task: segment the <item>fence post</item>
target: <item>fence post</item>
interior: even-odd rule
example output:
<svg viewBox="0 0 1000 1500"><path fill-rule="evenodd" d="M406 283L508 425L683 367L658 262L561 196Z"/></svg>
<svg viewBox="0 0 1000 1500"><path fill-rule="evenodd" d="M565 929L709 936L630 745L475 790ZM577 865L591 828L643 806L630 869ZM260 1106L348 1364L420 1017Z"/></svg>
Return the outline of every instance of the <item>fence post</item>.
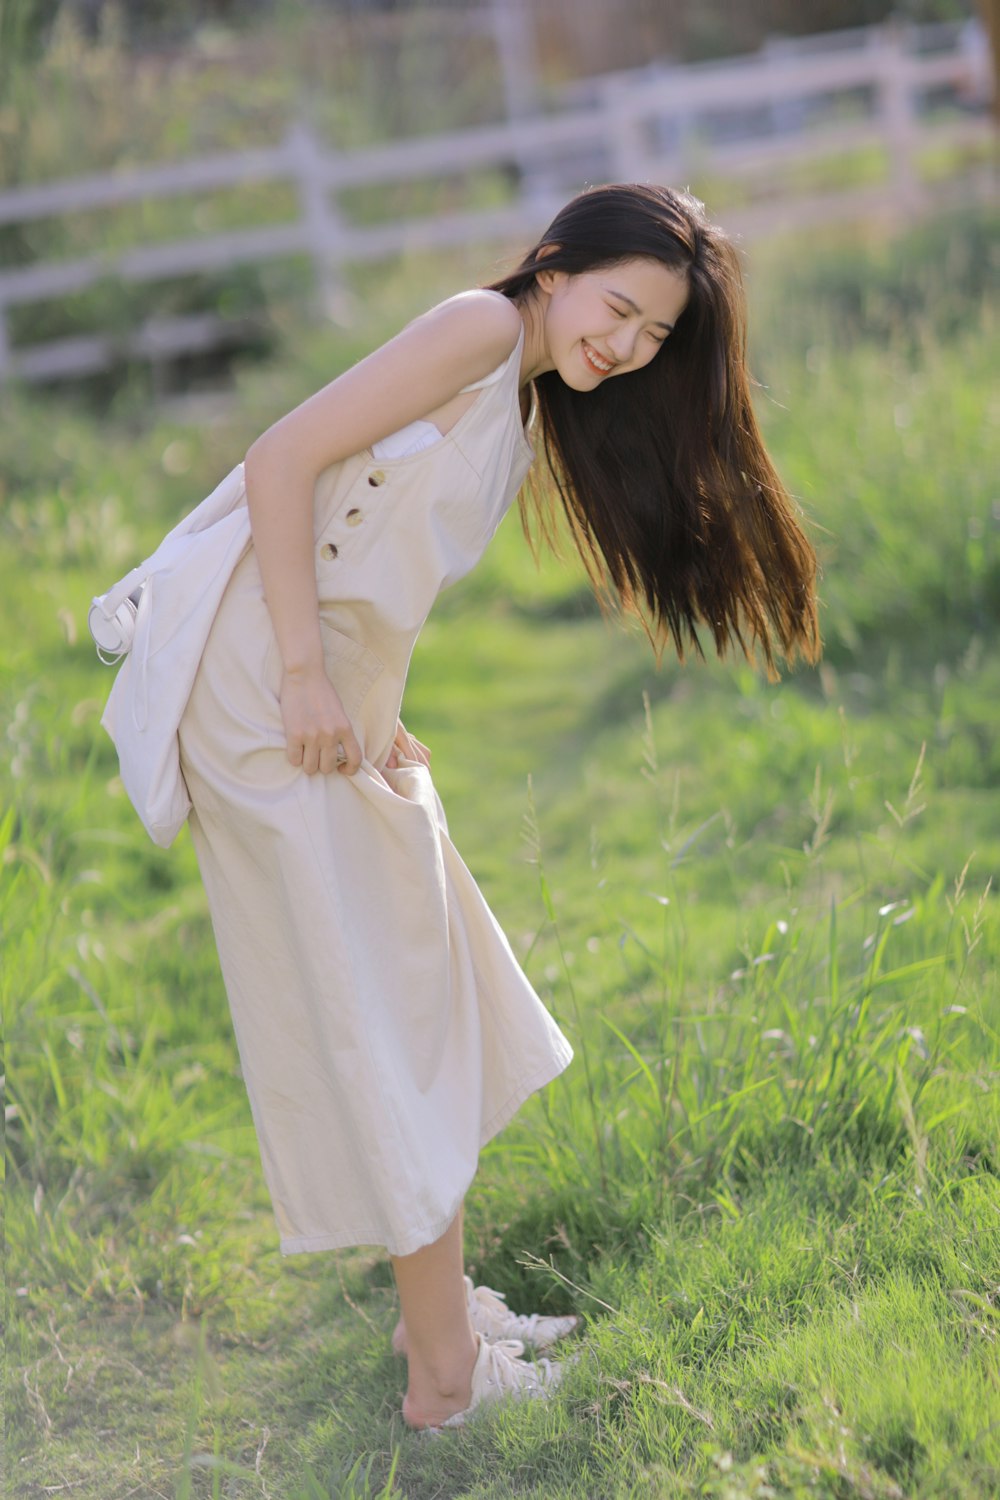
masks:
<svg viewBox="0 0 1000 1500"><path fill-rule="evenodd" d="M0 388L10 376L12 364L7 321L7 312L5 304L0 300Z"/></svg>
<svg viewBox="0 0 1000 1500"><path fill-rule="evenodd" d="M627 83L613 79L599 87L600 111L604 118L608 142L611 150L614 177L621 182L649 180L650 172L650 160L646 132L641 118L629 105L631 91Z"/></svg>
<svg viewBox="0 0 1000 1500"><path fill-rule="evenodd" d="M890 20L874 31L872 40L879 57L879 110L884 126L889 156L890 185L889 192L902 217L907 220L920 206L921 188L914 159L917 142L917 116L910 63L909 28L899 20Z"/></svg>
<svg viewBox="0 0 1000 1500"><path fill-rule="evenodd" d="M527 0L490 0L485 24L492 34L500 68L506 119L512 123L526 122L540 113L540 90L534 16ZM528 208L539 199L547 202L553 192L553 175L544 157L540 162L529 152L518 150L514 158L519 180L519 199Z"/></svg>
<svg viewBox="0 0 1000 1500"><path fill-rule="evenodd" d="M811 98L786 94L772 100L769 109L771 128L777 135L798 133L807 125ZM802 48L795 39L781 34L768 35L759 49L759 56L763 62L777 65L786 70L786 76L793 80L796 62L802 54Z"/></svg>
<svg viewBox="0 0 1000 1500"><path fill-rule="evenodd" d="M316 305L320 317L338 324L349 323L352 314L351 299L341 272L344 248L341 216L331 202L331 188L328 175L328 156L311 128L301 120L292 125L284 140L290 170L297 188L308 251L314 262L316 278Z"/></svg>

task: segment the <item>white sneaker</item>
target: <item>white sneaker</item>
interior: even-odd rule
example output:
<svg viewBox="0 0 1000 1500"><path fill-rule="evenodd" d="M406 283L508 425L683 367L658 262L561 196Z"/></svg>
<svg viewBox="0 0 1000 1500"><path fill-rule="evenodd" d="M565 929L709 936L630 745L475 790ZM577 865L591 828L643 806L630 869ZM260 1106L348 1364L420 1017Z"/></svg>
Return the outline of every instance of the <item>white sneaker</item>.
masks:
<svg viewBox="0 0 1000 1500"><path fill-rule="evenodd" d="M490 1340L518 1340L536 1349L545 1349L574 1330L581 1321L576 1315L549 1316L536 1313L528 1315L514 1313L507 1307L504 1294L484 1286L474 1286L471 1278L465 1274L463 1278L466 1287L470 1317L474 1330L483 1334Z"/></svg>
<svg viewBox="0 0 1000 1500"><path fill-rule="evenodd" d="M475 1332L481 1333L490 1341L515 1339L535 1349L545 1349L575 1330L582 1320L576 1315L549 1316L535 1313L528 1315L514 1313L507 1307L504 1294L485 1286L475 1286L468 1275L464 1275L470 1321ZM394 1340L392 1348L397 1355L404 1355Z"/></svg>
<svg viewBox="0 0 1000 1500"><path fill-rule="evenodd" d="M482 1334L478 1333L478 1354L472 1373L472 1398L468 1407L452 1415L439 1424L430 1425L423 1430L432 1434L447 1428L463 1426L470 1414L482 1404L508 1397L546 1398L560 1381L563 1366L544 1357L532 1362L518 1357L524 1353L524 1346L521 1340L514 1339L491 1342Z"/></svg>

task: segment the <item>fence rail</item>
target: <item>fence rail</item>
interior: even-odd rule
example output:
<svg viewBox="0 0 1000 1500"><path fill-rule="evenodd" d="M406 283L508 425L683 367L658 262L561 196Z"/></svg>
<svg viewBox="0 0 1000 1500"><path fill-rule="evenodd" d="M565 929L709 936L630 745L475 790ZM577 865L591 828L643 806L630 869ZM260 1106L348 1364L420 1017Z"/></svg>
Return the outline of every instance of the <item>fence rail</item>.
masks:
<svg viewBox="0 0 1000 1500"><path fill-rule="evenodd" d="M295 124L279 146L20 188L0 194L0 225L276 179L296 188L299 217L286 222L137 246L131 250L0 270L0 379L40 380L106 368L125 352L155 360L242 338L247 322L206 315L151 320L130 335L73 337L9 347L6 308L74 294L110 277L135 284L305 253L314 263L320 303L332 307L343 265L389 258L406 251L531 239L583 180L657 180L675 182L731 176L750 188L788 164L825 162L874 145L888 153L888 179L880 184L827 192L784 191L719 214L729 231L748 239L780 228L804 227L888 212L906 221L935 205L993 196L996 186L995 138L988 108L993 86L986 40L969 27L925 28L891 24L793 41L772 41L754 55L713 64L651 68L590 79L568 91L582 101L559 112L429 137L393 142L344 153L326 147L305 124ZM464 210L369 225L350 223L337 196L348 188L458 175L499 166L519 182L512 203L492 210ZM981 165L942 185L923 182L918 157L927 146L970 147L994 144ZM929 109L934 93L951 98L951 108Z"/></svg>

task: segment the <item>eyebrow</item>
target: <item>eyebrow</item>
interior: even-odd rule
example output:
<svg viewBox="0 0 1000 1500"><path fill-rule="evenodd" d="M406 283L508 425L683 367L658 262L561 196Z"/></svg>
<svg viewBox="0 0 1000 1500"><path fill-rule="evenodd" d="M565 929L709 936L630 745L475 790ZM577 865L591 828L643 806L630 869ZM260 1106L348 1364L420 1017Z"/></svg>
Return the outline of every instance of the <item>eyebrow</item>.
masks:
<svg viewBox="0 0 1000 1500"><path fill-rule="evenodd" d="M605 287L605 291L618 298L625 303L636 313L641 315L641 310L635 302L628 296L612 288ZM657 321L655 326L659 326L664 328L668 331L673 331L675 325L665 322Z"/></svg>

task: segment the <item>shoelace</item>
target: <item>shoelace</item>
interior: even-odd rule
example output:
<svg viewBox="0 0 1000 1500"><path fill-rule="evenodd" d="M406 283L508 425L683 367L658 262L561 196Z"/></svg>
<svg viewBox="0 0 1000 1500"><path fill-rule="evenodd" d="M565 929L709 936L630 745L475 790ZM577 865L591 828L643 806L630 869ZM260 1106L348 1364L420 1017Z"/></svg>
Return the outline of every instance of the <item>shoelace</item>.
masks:
<svg viewBox="0 0 1000 1500"><path fill-rule="evenodd" d="M509 1329L512 1325L530 1341L536 1330L540 1317L538 1313L514 1315L506 1305L505 1294L485 1286L480 1286L475 1289L475 1296L481 1307L493 1320L496 1325L502 1324L505 1329ZM488 1298L494 1298L501 1306L491 1306Z"/></svg>
<svg viewBox="0 0 1000 1500"><path fill-rule="evenodd" d="M502 1339L492 1342L484 1341L486 1349L487 1382L501 1390L508 1391L519 1389L533 1393L543 1391L552 1376L552 1364L548 1358L537 1359L534 1363L522 1362L511 1364L524 1355L524 1343L518 1339ZM544 1375L539 1371L538 1366L544 1367Z"/></svg>

